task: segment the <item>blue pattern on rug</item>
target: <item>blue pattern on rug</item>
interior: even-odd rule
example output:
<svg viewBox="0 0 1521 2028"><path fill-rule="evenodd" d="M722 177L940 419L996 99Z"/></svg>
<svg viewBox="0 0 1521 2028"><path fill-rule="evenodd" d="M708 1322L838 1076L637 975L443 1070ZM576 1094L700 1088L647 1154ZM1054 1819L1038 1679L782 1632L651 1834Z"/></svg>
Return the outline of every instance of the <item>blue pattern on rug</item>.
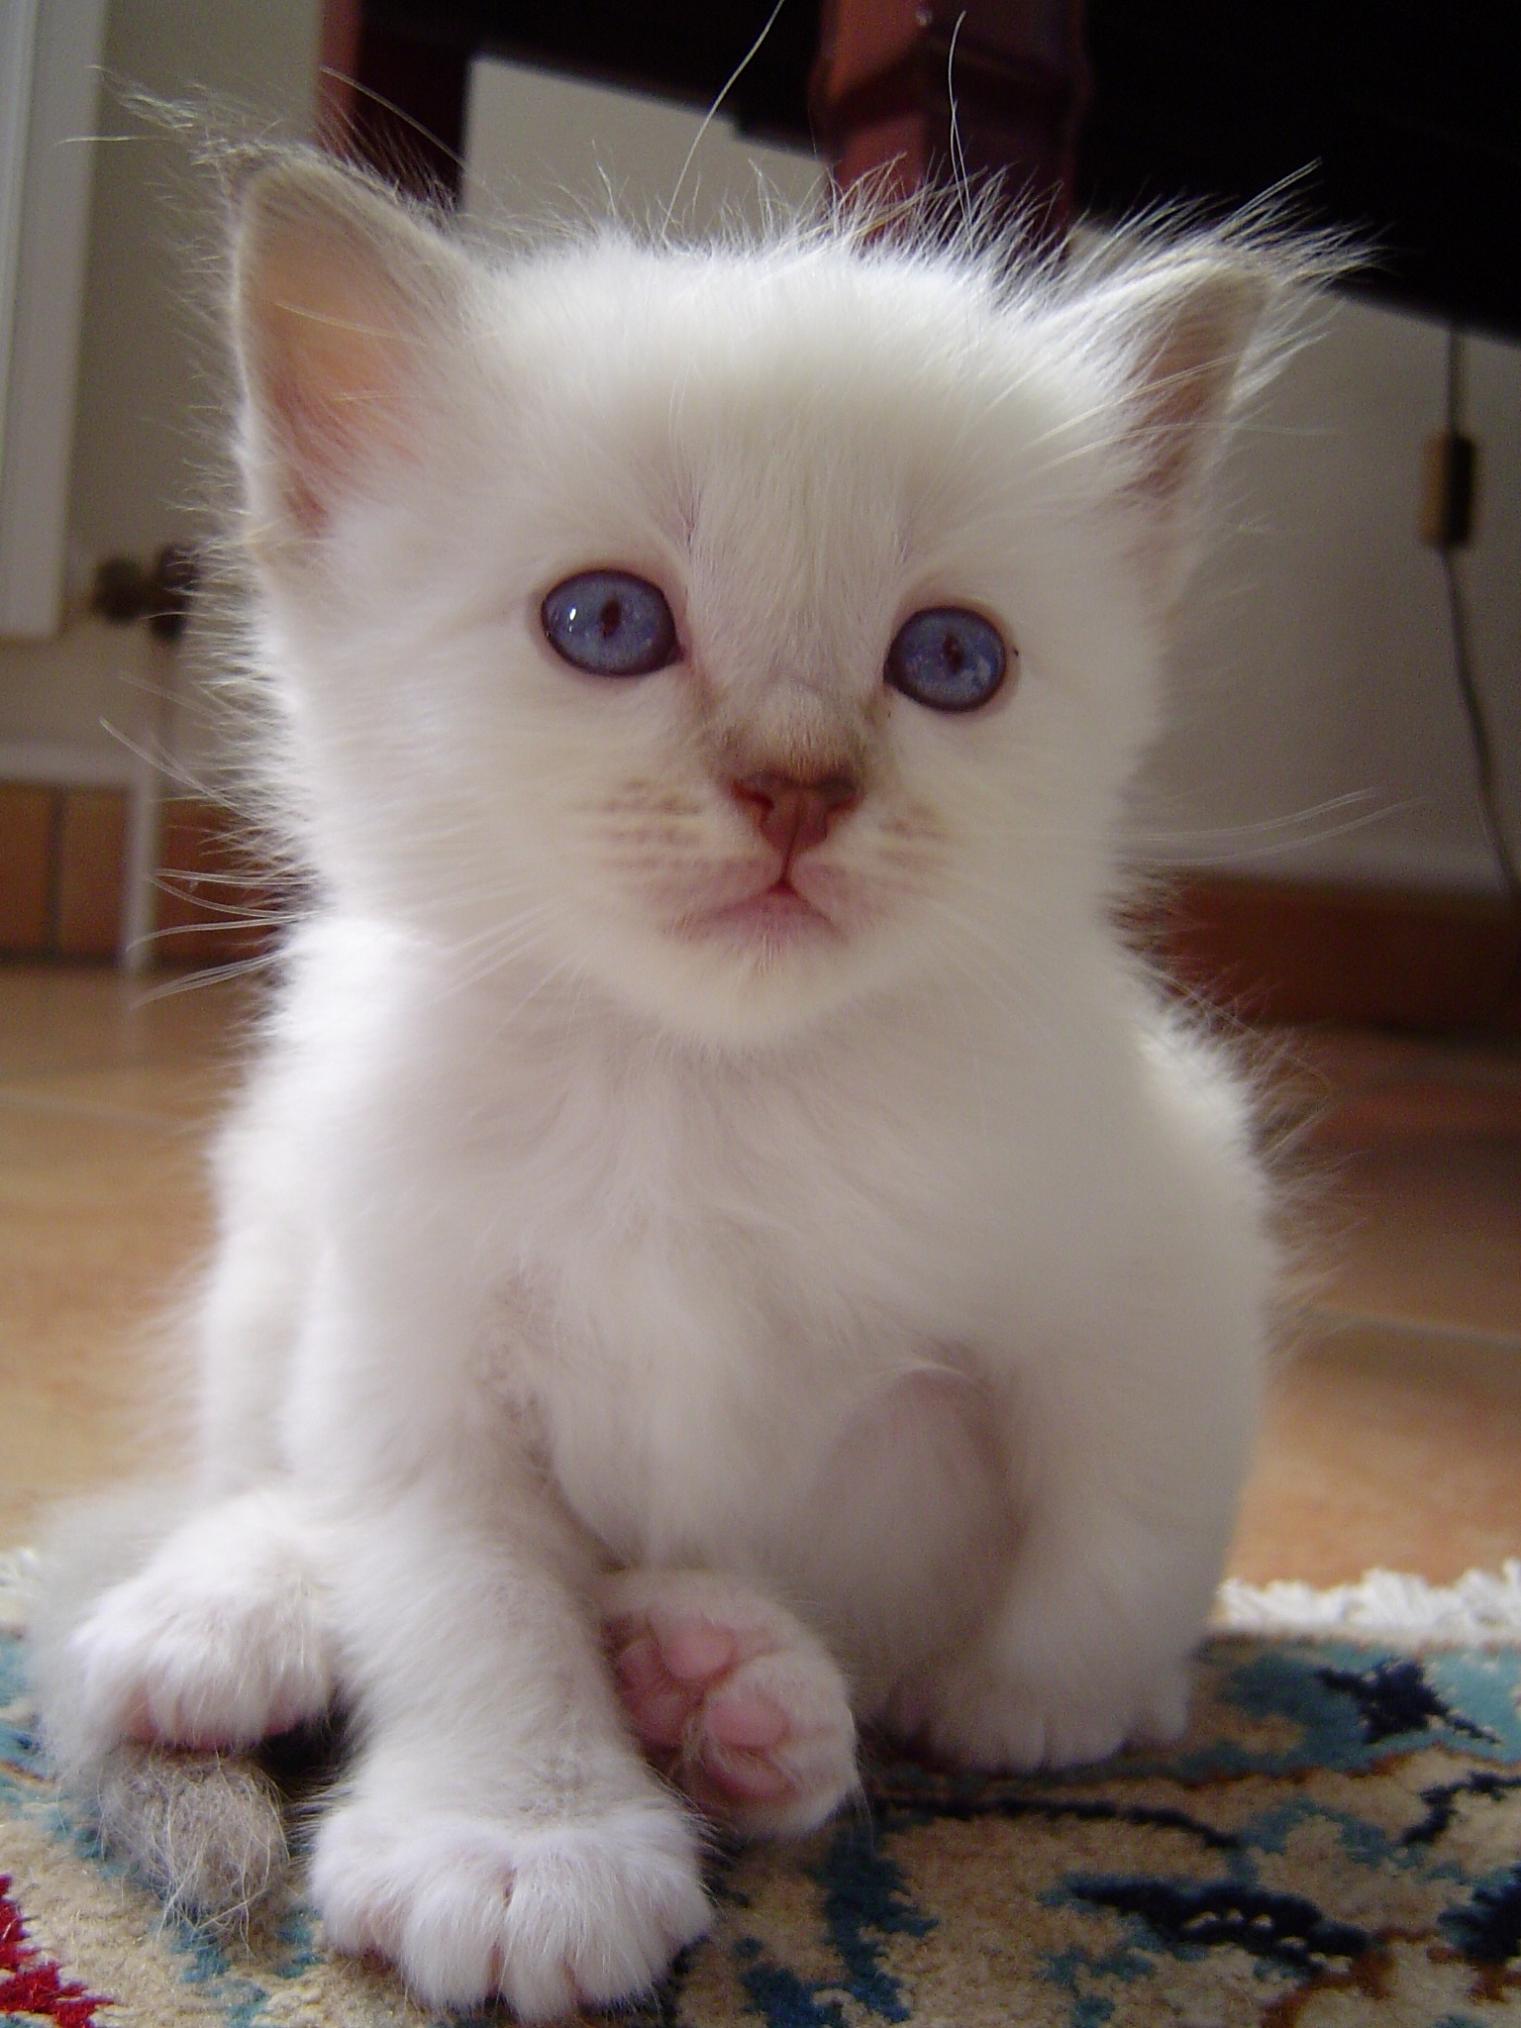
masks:
<svg viewBox="0 0 1521 2028"><path fill-rule="evenodd" d="M716 1870L714 1936L683 1955L659 1993L620 2016L627 2028L710 2028L732 2020L776 2028L845 2028L955 2021L958 2028L1137 2028L1184 2020L1299 2028L1365 2018L1397 2028L1487 2028L1521 2019L1521 1653L1511 1650L1402 1654L1386 1646L1234 1639L1215 1641L1204 1656L1193 1729L1176 1752L1125 1755L1103 1767L1037 1779L948 1776L894 1756L868 1761L867 1808L797 1845L727 1853ZM249 1952L165 1923L159 1946L174 1979L230 2028L266 2028L297 2017L327 2022L319 1997L338 1972L325 1960L316 1923L297 1906ZM98 1878L115 1872L64 1824L37 1756L14 1639L0 1638L0 1821L48 1825L57 1849ZM426 2027L432 2017L401 2003L393 1991L379 2018ZM97 1990L111 1990L99 1967L83 1961L68 1968ZM483 2028L504 2018L490 2009L448 2024ZM23 1870L14 1891L25 1915L30 1894Z"/></svg>

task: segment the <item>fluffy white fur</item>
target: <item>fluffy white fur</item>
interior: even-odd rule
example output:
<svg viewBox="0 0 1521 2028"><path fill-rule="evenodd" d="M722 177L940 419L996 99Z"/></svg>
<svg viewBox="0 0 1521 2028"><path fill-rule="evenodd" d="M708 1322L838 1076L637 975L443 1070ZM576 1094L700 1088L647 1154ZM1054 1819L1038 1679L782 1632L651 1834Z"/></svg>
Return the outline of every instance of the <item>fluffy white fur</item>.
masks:
<svg viewBox="0 0 1521 2028"><path fill-rule="evenodd" d="M1167 1012L1112 928L1116 812L1155 713L1163 627L1197 533L1202 489L1278 271L1263 252L1209 237L1146 249L1113 270L1012 275L994 253L869 235L848 217L757 246L680 251L609 235L499 267L469 256L355 178L298 158L255 175L242 193L235 278L257 669L279 706L284 817L319 888L217 1159L222 1231L200 1304L200 1471L190 1517L42 1643L56 1751L84 1779L125 1739L235 1748L341 1701L357 1715L357 1757L315 1834L310 1887L336 1947L384 1951L432 2006L503 1995L526 2017L642 1988L705 1923L695 1804L745 1833L815 1824L852 1788L855 1723L883 1723L968 1766L1056 1766L1178 1730L1251 1439L1274 1257L1242 1091L1212 1048ZM684 649L673 667L623 682L580 675L549 650L537 614L548 588L593 564L633 570L666 590ZM884 654L906 614L939 603L980 610L1018 647L1004 691L980 711L938 715L883 684ZM732 782L766 768L806 781L844 769L863 794L793 872L823 923L713 922L778 870Z"/></svg>

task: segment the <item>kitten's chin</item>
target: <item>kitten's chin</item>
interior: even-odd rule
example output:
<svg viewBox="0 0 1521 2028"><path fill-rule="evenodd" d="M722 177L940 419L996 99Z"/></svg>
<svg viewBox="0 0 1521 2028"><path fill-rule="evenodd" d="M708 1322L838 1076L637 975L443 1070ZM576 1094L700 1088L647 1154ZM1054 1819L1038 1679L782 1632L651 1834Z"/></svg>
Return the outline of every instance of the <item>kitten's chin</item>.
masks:
<svg viewBox="0 0 1521 2028"><path fill-rule="evenodd" d="M787 1040L841 1009L870 984L869 938L844 930L802 895L782 885L694 916L644 938L616 937L603 944L599 969L618 998L671 1031L708 1046L749 1048Z"/></svg>

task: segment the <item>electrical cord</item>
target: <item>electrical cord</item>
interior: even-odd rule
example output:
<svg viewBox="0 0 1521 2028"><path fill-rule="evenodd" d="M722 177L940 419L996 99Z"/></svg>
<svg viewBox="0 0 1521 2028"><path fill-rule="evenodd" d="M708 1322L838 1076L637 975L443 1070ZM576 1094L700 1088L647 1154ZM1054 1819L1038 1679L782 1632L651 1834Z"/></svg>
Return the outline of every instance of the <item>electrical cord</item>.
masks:
<svg viewBox="0 0 1521 2028"><path fill-rule="evenodd" d="M1474 759L1475 775L1484 827L1509 900L1517 942L1504 987L1505 1005L1521 985L1521 872L1507 836L1500 806L1492 736L1472 661L1469 627L1456 555L1456 543L1449 539L1436 545L1446 591L1454 674L1466 717ZM1447 329L1446 428L1451 441L1460 437L1462 419L1461 334L1456 323Z"/></svg>

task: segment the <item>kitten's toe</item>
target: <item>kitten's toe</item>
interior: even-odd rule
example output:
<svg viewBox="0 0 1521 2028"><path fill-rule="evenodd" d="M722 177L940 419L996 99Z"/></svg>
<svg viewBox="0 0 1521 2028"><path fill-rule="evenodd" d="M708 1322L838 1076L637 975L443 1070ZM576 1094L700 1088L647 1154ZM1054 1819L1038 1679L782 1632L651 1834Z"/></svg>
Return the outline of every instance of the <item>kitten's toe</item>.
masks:
<svg viewBox="0 0 1521 2028"><path fill-rule="evenodd" d="M452 1813L391 1809L356 1800L335 1810L319 1828L312 1862L312 1891L332 1947L351 1954L380 1953L395 1962L417 1998L432 2008L468 2008L503 1997L523 2020L556 2020L581 2005L606 2006L631 1999L651 1987L680 1949L706 1931L709 1918L691 1825L668 1797L625 1804L587 1820L516 1825Z"/></svg>
<svg viewBox="0 0 1521 2028"><path fill-rule="evenodd" d="M1014 1671L973 1656L945 1665L899 1687L886 1712L888 1729L926 1749L933 1758L951 1766L990 1771L1029 1771L1083 1766L1105 1760L1129 1744L1166 1745L1175 1742L1187 1727L1189 1672L1181 1665L1148 1684L1115 1684L1097 1692L1092 1686L1027 1680Z"/></svg>
<svg viewBox="0 0 1521 2028"><path fill-rule="evenodd" d="M672 1629L672 1639L664 1643L644 1624L636 1620L619 1622L610 1632L615 1674L625 1711L645 1749L650 1752L679 1748L710 1682L733 1667L737 1652L734 1637L724 1630L701 1626Z"/></svg>
<svg viewBox="0 0 1521 2028"><path fill-rule="evenodd" d="M713 1687L683 1745L680 1777L698 1806L746 1836L801 1834L826 1820L858 1784L855 1725L842 1679L829 1659L793 1650L754 1657Z"/></svg>
<svg viewBox="0 0 1521 2028"><path fill-rule="evenodd" d="M827 1650L791 1614L728 1580L705 1573L639 1573L609 1581L607 1637L625 1710L649 1757L708 1815L743 1836L798 1834L821 1824L857 1784L855 1725L843 1676Z"/></svg>

